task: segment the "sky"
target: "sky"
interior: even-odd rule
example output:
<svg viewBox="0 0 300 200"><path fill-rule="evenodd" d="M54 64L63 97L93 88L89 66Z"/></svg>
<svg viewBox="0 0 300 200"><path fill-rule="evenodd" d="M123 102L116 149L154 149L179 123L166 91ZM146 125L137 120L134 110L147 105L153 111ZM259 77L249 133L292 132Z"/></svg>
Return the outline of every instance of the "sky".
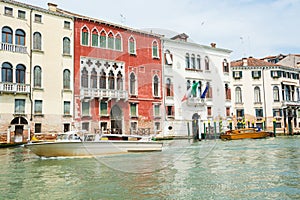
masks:
<svg viewBox="0 0 300 200"><path fill-rule="evenodd" d="M300 54L300 0L193 0L113 0L109 1L105 0L20 0L17 1L48 9L47 3L51 2L57 4L59 8L87 16L122 25L137 29L165 29L179 33L185 33L196 43L209 46L212 42L217 44L217 47L232 50L231 56L231 60L235 60L251 56L258 58L266 57L270 55L287 54Z"/></svg>

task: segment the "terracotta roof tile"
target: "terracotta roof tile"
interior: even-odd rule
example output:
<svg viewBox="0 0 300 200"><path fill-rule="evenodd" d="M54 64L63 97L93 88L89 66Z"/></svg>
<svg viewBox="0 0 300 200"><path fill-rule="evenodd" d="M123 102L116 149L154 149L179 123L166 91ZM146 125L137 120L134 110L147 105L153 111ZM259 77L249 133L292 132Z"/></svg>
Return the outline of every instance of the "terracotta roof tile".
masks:
<svg viewBox="0 0 300 200"><path fill-rule="evenodd" d="M244 58L240 60L234 61L231 62L231 67L246 66L252 67L269 66L281 66L270 62L268 62L258 59L251 57L248 58Z"/></svg>

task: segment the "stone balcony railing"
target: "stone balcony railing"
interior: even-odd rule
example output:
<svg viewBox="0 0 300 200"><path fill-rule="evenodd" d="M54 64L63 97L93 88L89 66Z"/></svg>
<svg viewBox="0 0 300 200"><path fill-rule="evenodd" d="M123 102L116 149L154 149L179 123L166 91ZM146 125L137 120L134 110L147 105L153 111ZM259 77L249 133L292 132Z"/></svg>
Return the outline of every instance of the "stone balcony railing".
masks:
<svg viewBox="0 0 300 200"><path fill-rule="evenodd" d="M18 94L16 93L21 94L29 94L30 92L30 85L28 84L12 83L0 83L0 92L3 93L13 93Z"/></svg>
<svg viewBox="0 0 300 200"><path fill-rule="evenodd" d="M284 100L283 102L282 100L282 106L294 106L299 107L300 105L300 101L288 101Z"/></svg>
<svg viewBox="0 0 300 200"><path fill-rule="evenodd" d="M202 99L199 97L189 97L187 100L187 104L193 106L201 106L205 105L205 103L204 99Z"/></svg>
<svg viewBox="0 0 300 200"><path fill-rule="evenodd" d="M16 45L8 43L2 43L1 41L1 50L6 51L21 53L26 54L27 52L27 47L25 46L20 45Z"/></svg>
<svg viewBox="0 0 300 200"><path fill-rule="evenodd" d="M115 90L105 89L87 88L81 88L80 93L81 98L92 98L90 99L97 98L101 98L99 99L108 98L109 100L112 99L121 100L125 100L125 102L128 98L128 92L123 90Z"/></svg>

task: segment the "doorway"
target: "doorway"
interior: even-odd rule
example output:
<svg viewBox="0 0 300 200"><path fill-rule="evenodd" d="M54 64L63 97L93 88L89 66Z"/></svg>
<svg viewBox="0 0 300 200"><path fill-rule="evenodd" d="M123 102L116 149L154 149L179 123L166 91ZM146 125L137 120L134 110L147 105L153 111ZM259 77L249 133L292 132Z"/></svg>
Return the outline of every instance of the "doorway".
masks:
<svg viewBox="0 0 300 200"><path fill-rule="evenodd" d="M118 108L120 107L116 105L112 107L110 115L111 117L111 133L116 134L122 134L122 126L123 114L120 108Z"/></svg>

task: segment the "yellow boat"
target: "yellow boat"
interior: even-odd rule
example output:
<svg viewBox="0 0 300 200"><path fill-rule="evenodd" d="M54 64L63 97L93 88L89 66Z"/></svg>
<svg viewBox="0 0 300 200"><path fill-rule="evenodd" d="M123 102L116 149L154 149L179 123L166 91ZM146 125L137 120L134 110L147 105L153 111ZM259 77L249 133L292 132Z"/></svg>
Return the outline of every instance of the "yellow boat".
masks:
<svg viewBox="0 0 300 200"><path fill-rule="evenodd" d="M220 135L220 138L223 140L231 140L248 139L256 139L265 138L269 136L270 135L268 132L261 130L259 129L261 128L242 128L244 129L239 129L226 131L226 132Z"/></svg>

